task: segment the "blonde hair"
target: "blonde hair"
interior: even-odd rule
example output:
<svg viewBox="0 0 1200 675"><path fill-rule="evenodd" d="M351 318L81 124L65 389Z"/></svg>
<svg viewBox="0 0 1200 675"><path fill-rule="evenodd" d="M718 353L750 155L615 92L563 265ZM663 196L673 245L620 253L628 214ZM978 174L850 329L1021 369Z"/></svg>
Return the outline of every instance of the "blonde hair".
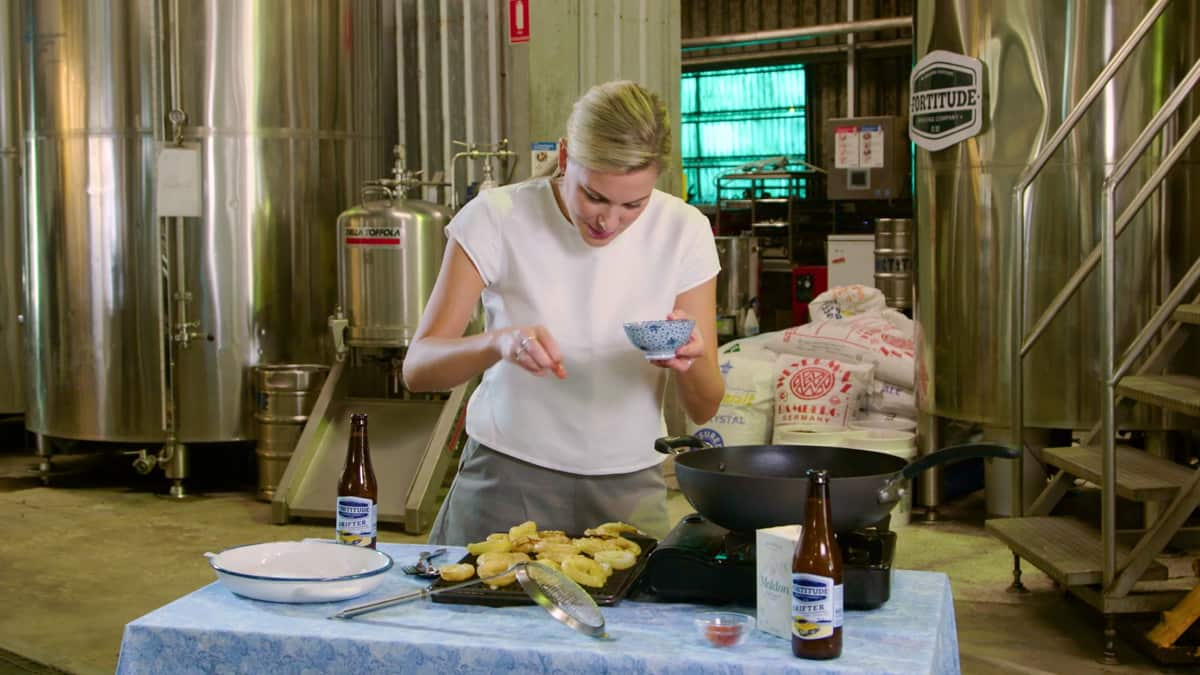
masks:
<svg viewBox="0 0 1200 675"><path fill-rule="evenodd" d="M567 122L567 146L569 157L590 170L623 174L656 164L661 171L667 167L671 151L671 128L667 107L660 96L631 81L611 81L591 87L575 104Z"/></svg>

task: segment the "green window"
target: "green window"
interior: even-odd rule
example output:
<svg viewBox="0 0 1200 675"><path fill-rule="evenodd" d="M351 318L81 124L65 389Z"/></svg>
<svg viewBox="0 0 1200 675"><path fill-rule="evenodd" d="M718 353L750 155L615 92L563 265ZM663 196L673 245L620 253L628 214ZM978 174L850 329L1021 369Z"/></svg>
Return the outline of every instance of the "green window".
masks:
<svg viewBox="0 0 1200 675"><path fill-rule="evenodd" d="M690 201L694 203L713 203L717 201L716 178L747 163L772 157L786 156L791 164L796 160L807 160L807 119L805 70L801 64L682 73L681 93L681 155ZM773 187L769 181L761 186L784 188L784 182Z"/></svg>

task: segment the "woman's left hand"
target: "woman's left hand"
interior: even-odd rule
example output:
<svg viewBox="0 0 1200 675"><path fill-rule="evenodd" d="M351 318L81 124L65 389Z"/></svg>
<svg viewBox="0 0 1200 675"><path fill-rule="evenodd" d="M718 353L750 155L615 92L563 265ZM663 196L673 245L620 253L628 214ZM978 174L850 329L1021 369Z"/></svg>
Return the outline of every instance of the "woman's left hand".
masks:
<svg viewBox="0 0 1200 675"><path fill-rule="evenodd" d="M705 345L702 335L698 327L693 327L693 330L687 342L676 350L675 357L670 359L650 361L653 365L663 368L674 370L682 373L687 371L696 359L704 355ZM667 320L686 319L694 319L691 315L682 309L675 309L667 316Z"/></svg>

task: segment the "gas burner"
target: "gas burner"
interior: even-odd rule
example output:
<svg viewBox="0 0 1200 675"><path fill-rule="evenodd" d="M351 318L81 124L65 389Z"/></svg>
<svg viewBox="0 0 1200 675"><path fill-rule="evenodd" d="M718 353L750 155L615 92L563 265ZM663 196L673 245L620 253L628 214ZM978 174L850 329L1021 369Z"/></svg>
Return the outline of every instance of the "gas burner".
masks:
<svg viewBox="0 0 1200 675"><path fill-rule="evenodd" d="M690 514L682 519L651 553L638 583L636 599L663 602L732 603L752 605L756 602L755 532L732 532L715 525L698 514ZM881 526L837 534L843 558L844 601L846 609L875 609L889 599L896 535L882 522Z"/></svg>

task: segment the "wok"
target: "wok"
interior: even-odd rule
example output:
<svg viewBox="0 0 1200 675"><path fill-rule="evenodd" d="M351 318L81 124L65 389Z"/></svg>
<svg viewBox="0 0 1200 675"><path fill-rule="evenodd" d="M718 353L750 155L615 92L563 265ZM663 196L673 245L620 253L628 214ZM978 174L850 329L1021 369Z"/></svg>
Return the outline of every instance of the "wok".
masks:
<svg viewBox="0 0 1200 675"><path fill-rule="evenodd" d="M1017 458L1018 449L1000 444L978 443L955 446L931 453L911 463L899 457L879 452L841 447L779 445L713 447L692 436L658 438L655 442L656 451L675 456L676 476L681 490L694 508L704 517L733 532L804 522L809 469L826 469L830 476L830 498L834 532L843 532L874 525L887 517L903 495L903 482L933 466L960 460L981 457Z"/></svg>

